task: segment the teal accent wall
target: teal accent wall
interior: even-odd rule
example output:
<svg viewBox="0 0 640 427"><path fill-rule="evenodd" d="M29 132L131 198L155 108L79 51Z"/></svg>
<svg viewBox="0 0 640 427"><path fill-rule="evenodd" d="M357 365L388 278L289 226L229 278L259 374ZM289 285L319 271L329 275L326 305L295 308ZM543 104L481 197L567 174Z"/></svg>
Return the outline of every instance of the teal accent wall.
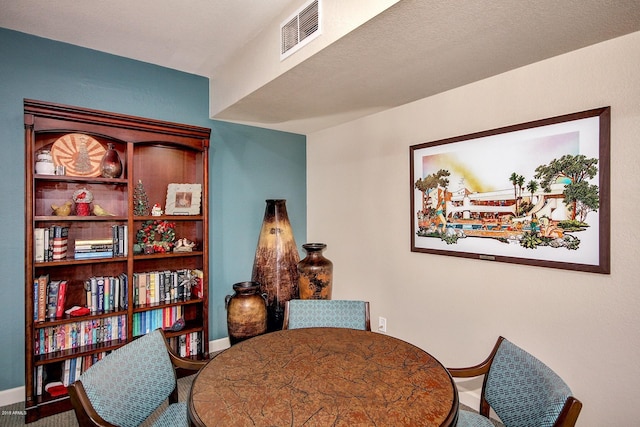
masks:
<svg viewBox="0 0 640 427"><path fill-rule="evenodd" d="M0 249L0 391L24 385L24 158L23 98L32 99L109 111L211 128L210 169L210 336L212 340L227 336L224 296L232 293L232 283L251 279L253 260L265 207L265 199L286 198L289 217L299 249L306 238L306 136L210 120L208 116L209 82L207 78L0 28L0 189L3 206L0 210L3 231Z"/></svg>

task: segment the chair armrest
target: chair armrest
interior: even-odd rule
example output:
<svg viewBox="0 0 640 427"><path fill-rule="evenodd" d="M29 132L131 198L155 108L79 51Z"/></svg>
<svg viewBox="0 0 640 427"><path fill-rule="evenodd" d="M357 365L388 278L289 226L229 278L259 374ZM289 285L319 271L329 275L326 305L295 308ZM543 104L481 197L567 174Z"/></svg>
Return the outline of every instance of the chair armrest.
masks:
<svg viewBox="0 0 640 427"><path fill-rule="evenodd" d="M582 408L582 402L572 396L569 396L566 401L554 425L554 426L571 427L575 426L577 419Z"/></svg>
<svg viewBox="0 0 640 427"><path fill-rule="evenodd" d="M497 341L493 349L487 358L482 362L476 365L470 367L458 368L447 368L452 377L466 378L479 376L488 373L492 362L499 347L504 338L500 336Z"/></svg>
<svg viewBox="0 0 640 427"><path fill-rule="evenodd" d="M118 427L103 419L95 410L88 397L81 381L78 380L68 386L68 393L80 427Z"/></svg>
<svg viewBox="0 0 640 427"><path fill-rule="evenodd" d="M177 355L171 351L169 351L169 355L172 362L175 367L194 371L198 371L208 363L208 360L196 360L183 358Z"/></svg>
<svg viewBox="0 0 640 427"><path fill-rule="evenodd" d="M187 358L180 357L169 345L164 332L161 328L160 331L164 339L164 342L172 363L175 367L194 371L198 371L208 363L208 360L195 360Z"/></svg>

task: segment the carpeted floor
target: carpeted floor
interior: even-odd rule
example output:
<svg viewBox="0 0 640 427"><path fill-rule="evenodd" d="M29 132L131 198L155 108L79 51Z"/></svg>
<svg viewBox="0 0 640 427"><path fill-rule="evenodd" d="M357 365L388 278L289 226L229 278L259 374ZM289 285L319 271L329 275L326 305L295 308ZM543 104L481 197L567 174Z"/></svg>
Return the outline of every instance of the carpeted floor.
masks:
<svg viewBox="0 0 640 427"><path fill-rule="evenodd" d="M24 402L20 402L12 405L5 406L0 408L0 426L5 427L11 427L24 426L24 411ZM68 411L63 413L44 418L27 425L30 427L77 427L78 425L73 411ZM178 379L178 386L179 400L184 401L188 396L192 382L196 375L192 375ZM154 421L156 416L152 415L142 426L150 426ZM156 411L160 413L166 404L165 404Z"/></svg>
<svg viewBox="0 0 640 427"><path fill-rule="evenodd" d="M24 426L24 410L24 401L11 405L0 407L0 426L5 427L13 427ZM78 425L73 411L68 411L63 413L41 419L27 425L30 427L77 427ZM196 375L185 377L178 379L179 397L180 401L186 400L190 390L191 384ZM155 419L154 414L141 426L146 427L151 425ZM461 409L474 410L462 404L461 404ZM494 425L498 427L503 426L495 420ZM157 412L161 412L164 407L160 407Z"/></svg>

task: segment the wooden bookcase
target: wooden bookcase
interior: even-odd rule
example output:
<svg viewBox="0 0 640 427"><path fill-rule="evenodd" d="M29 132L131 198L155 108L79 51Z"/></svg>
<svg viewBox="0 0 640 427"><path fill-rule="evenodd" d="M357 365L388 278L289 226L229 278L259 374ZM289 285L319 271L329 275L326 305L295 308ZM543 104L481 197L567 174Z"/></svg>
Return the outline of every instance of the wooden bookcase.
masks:
<svg viewBox="0 0 640 427"><path fill-rule="evenodd" d="M45 390L46 384L64 382L67 369L70 380L105 354L158 326L165 328L181 317L185 322L182 330L168 332L169 340L189 356L200 359L208 358L208 282L209 278L208 223L208 153L210 129L32 100L24 100L24 117L26 150L25 185L25 248L25 389L26 423L72 408L64 387L57 387L57 397ZM79 176L77 170L61 175L36 174L35 164L43 150L52 150L54 143L73 133L87 135L106 149L110 143L116 149L123 164L123 173L117 178ZM42 294L36 293L35 282L67 281L64 311L76 306L85 307L91 304L91 280L113 277L119 281L112 281L110 294L120 293L118 303L80 316L65 314L59 317L39 319L37 308L42 306ZM200 184L201 196L199 212L177 215L144 216L134 210L134 194L139 181L143 185L150 207L157 203L164 209L169 184ZM162 226L172 225L177 239L185 238L196 244L190 252L140 252L136 234L150 221L161 221ZM52 230L55 226L68 231L66 257L55 260L36 261L35 228ZM126 234L120 236L125 248L124 253L104 258L76 259L74 245L77 240L92 240L110 238L115 227ZM111 214L107 216L79 216L73 203L69 215L56 216L50 206L72 201L74 191L88 189L93 195L92 207L97 204ZM144 273L155 274L157 278L167 271L162 286L168 295L164 300L156 297L141 304L139 279ZM83 156L83 170L89 164L83 143L71 147ZM182 280L183 287L176 288L177 280ZM144 296L153 297L154 288ZM185 286L184 274L191 278ZM154 233L160 241L164 234ZM60 153L60 143L54 149Z"/></svg>

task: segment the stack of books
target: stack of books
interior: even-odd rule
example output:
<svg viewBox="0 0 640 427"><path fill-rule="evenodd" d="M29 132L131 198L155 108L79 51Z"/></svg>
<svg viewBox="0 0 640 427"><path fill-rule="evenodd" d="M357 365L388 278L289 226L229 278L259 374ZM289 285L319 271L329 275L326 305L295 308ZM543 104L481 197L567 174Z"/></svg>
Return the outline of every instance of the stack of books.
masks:
<svg viewBox="0 0 640 427"><path fill-rule="evenodd" d="M65 259L67 254L67 246L69 227L57 225L53 225L46 228L34 228L34 258L35 262L45 262Z"/></svg>
<svg viewBox="0 0 640 427"><path fill-rule="evenodd" d="M114 255L114 242L113 238L107 238L103 239L99 239L75 240L74 257L76 259L89 259L113 257Z"/></svg>

